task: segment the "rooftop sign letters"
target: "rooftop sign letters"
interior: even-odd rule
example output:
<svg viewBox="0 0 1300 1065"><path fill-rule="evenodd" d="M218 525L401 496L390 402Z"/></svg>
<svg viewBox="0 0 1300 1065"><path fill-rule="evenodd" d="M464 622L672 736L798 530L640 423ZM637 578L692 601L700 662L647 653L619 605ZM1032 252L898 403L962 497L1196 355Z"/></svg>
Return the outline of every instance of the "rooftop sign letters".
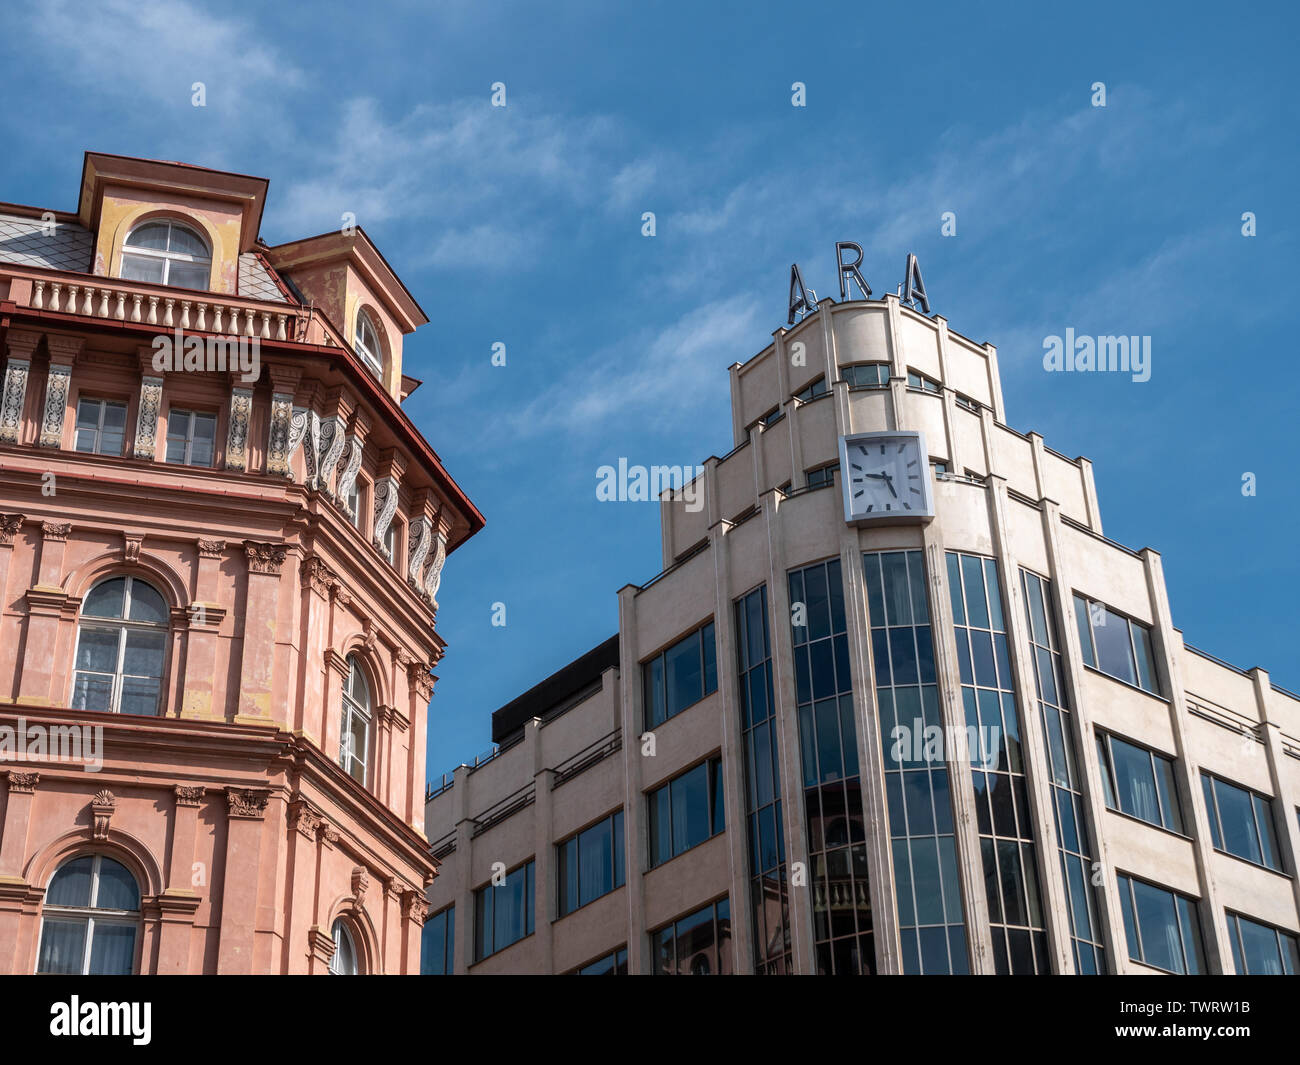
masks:
<svg viewBox="0 0 1300 1065"><path fill-rule="evenodd" d="M864 254L861 245L851 241L836 242L836 258L841 301L849 301L851 288L855 285L861 299L871 299L872 290L860 270ZM908 253L906 260L904 281L897 287L900 303L919 309L924 314L930 314L930 304L916 255ZM797 316L802 317L815 312L818 302L815 291L807 288L797 263L791 267L788 307L788 325L794 324Z"/></svg>

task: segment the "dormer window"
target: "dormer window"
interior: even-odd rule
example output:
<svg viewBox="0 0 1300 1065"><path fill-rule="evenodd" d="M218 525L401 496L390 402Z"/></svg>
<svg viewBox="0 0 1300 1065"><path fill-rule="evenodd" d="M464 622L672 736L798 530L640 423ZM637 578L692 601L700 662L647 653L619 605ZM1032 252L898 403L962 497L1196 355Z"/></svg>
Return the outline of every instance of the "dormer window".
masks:
<svg viewBox="0 0 1300 1065"><path fill-rule="evenodd" d="M196 290L208 290L211 274L211 252L206 242L193 230L177 222L164 220L148 222L135 228L124 241L120 272L121 279L154 283Z"/></svg>
<svg viewBox="0 0 1300 1065"><path fill-rule="evenodd" d="M365 310L359 310L357 314L354 344L355 352L377 376L382 376L383 362L383 351L378 332Z"/></svg>

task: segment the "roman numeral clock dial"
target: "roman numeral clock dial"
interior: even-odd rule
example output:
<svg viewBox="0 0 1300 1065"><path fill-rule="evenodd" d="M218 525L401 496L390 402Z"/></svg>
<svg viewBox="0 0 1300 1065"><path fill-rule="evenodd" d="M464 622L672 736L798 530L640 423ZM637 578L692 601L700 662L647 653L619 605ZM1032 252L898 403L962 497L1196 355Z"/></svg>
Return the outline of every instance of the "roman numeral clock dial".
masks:
<svg viewBox="0 0 1300 1065"><path fill-rule="evenodd" d="M891 523L928 520L934 516L928 455L923 434L914 430L852 434L840 438L840 454L846 521L852 524Z"/></svg>

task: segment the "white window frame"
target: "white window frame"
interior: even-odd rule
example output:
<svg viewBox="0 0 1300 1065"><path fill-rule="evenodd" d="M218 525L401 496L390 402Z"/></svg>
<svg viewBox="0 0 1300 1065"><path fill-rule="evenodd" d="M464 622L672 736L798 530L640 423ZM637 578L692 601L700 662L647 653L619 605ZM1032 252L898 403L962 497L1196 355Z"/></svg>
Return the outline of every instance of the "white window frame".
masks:
<svg viewBox="0 0 1300 1065"><path fill-rule="evenodd" d="M352 763L359 763L361 767L360 783L365 787L369 784L369 758L373 717L373 706L363 706L351 696L354 676L359 677L363 683L368 703L373 703L373 695L369 681L356 656L350 654L347 659L350 671L344 682L342 693L342 728L340 736L339 765L355 780L359 779L352 773ZM349 748L348 740L353 734L351 726L354 718L364 721L364 748L359 754Z"/></svg>
<svg viewBox="0 0 1300 1065"><path fill-rule="evenodd" d="M370 315L363 309L358 309L354 324L354 350L372 372L381 377L383 373L383 355L382 342L378 329ZM363 339L363 323L367 326L374 339L373 347Z"/></svg>
<svg viewBox="0 0 1300 1065"><path fill-rule="evenodd" d="M217 460L217 444L219 424L218 414L208 411L198 411L186 408L174 407L168 409L166 431L164 435L164 462L167 458L168 445L172 436L170 429L172 414L187 414L184 459L170 464L177 465L195 466L199 468L214 468ZM195 420L197 416L210 417L213 421L212 459L207 465L198 464L192 461Z"/></svg>
<svg viewBox="0 0 1300 1065"><path fill-rule="evenodd" d="M210 291L212 256L209 241L194 227L169 218L149 218L136 225L123 241L119 270L120 278L128 256L161 260L163 264L163 276L161 284L170 285L171 264L175 262L190 265L206 265L208 272L208 281L201 290ZM170 246L172 228L180 229L195 237L210 253L203 257L181 252L131 247L130 242L133 236L146 226L166 224L168 228L168 245ZM142 283L158 283L154 282L137 282Z"/></svg>
<svg viewBox="0 0 1300 1065"><path fill-rule="evenodd" d="M111 678L110 706L107 712L121 713L120 705L124 679L158 680L158 696L153 716L160 716L164 691L168 649L166 637L170 630L169 624L129 620L133 587L137 577L127 574L125 579L122 619L116 619L79 615L72 664L72 679L68 703L71 707L75 699L78 677L82 674L102 678ZM126 638L132 630L161 632L164 636L162 657L159 676L155 678L140 674L123 674ZM101 671L78 668L77 664L82 634L87 629L102 631L116 631L118 635L118 646L114 673L110 675ZM142 581L163 599L165 605L167 599L150 582ZM114 575L96 583L96 587L123 575Z"/></svg>
<svg viewBox="0 0 1300 1065"><path fill-rule="evenodd" d="M120 400L115 400L99 397L82 395L78 397L73 423L73 451L79 454L107 454L113 457L120 457L124 454L126 439L126 418L128 404ZM108 453L101 450L105 413L110 406L123 408L123 423L122 446L120 450L114 453ZM98 409L96 425L94 429L84 428L79 425L82 403L96 405ZM82 451L77 446L79 436L82 431L94 434L94 447L88 451Z"/></svg>
<svg viewBox="0 0 1300 1065"><path fill-rule="evenodd" d="M98 897L100 871L104 854L78 854L62 862L50 878L51 882L67 864L84 857L92 857L90 907L68 907L46 904L42 909L42 916L37 943L37 953L34 972L40 975L41 948L44 942L46 917L62 920L85 920L86 931L80 975L89 975L96 924L133 927L136 932L133 945L132 974L137 974L142 940L142 920L140 911L101 909L93 906ZM108 858L126 870L135 882L137 897L141 896L139 883L130 869L113 858Z"/></svg>
<svg viewBox="0 0 1300 1065"><path fill-rule="evenodd" d="M356 941L346 923L342 918L337 918L332 928L332 936L335 948L329 963L329 975L360 975L360 961L356 946ZM345 971L343 967L342 956L343 947L345 940L351 957L351 971Z"/></svg>

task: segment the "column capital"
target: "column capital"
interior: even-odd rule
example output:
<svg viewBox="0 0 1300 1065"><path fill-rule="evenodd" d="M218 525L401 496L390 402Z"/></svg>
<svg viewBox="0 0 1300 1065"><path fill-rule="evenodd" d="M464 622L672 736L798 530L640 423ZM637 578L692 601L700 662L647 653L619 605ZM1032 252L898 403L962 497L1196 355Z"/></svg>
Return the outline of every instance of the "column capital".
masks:
<svg viewBox="0 0 1300 1065"><path fill-rule="evenodd" d="M198 807L207 789L203 786L175 785L174 792L177 807Z"/></svg>
<svg viewBox="0 0 1300 1065"><path fill-rule="evenodd" d="M15 535L20 529L27 516L22 514L0 514L0 546L11 546Z"/></svg>
<svg viewBox="0 0 1300 1065"><path fill-rule="evenodd" d="M278 575L286 556L287 548L283 545L244 540L244 545L250 573Z"/></svg>
<svg viewBox="0 0 1300 1065"><path fill-rule="evenodd" d="M228 787L226 791L228 802L228 818L235 819L263 820L270 797L269 789Z"/></svg>
<svg viewBox="0 0 1300 1065"><path fill-rule="evenodd" d="M56 365L71 367L84 347L85 338L81 336L48 333L45 338L52 366Z"/></svg>
<svg viewBox="0 0 1300 1065"><path fill-rule="evenodd" d="M40 773L12 770L7 773L7 784L9 793L26 794L33 794L40 779Z"/></svg>

